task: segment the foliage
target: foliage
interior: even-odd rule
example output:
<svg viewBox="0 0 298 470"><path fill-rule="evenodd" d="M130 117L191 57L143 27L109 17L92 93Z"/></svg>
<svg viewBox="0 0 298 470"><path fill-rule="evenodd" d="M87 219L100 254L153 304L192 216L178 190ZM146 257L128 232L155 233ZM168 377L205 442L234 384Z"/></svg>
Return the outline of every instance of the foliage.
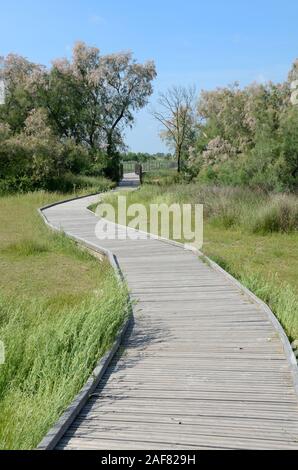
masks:
<svg viewBox="0 0 298 470"><path fill-rule="evenodd" d="M5 59L0 78L4 79L6 90L6 100L4 105L0 107L0 178L24 179L29 172L33 179L31 187L44 188L48 178L60 176L63 172L82 173L99 176L105 173L115 180L119 179L119 152L123 147L123 132L126 126L132 126L134 119L133 112L142 108L152 92L152 81L156 75L154 63L150 61L144 64L137 63L129 52L107 55L101 55L98 49L79 42L74 45L72 60L55 60L50 68L35 64L20 56L9 54ZM5 175L3 168L8 169Z"/></svg>
<svg viewBox="0 0 298 470"><path fill-rule="evenodd" d="M20 132L24 128L24 124L29 114L36 106L34 102L34 96L30 87L31 82L43 71L43 67L40 66L29 61L25 58L14 54L9 54L4 61L4 65L0 71L0 79L3 79L5 84L5 104L0 106L0 123L8 125L13 134Z"/></svg>
<svg viewBox="0 0 298 470"><path fill-rule="evenodd" d="M193 164L195 168L194 174L201 181L210 181L221 184L244 185L255 187L261 187L267 190L294 190L297 184L298 160L297 130L298 122L298 109L291 104L290 97L290 84L286 82L282 84L274 84L270 82L266 84L253 84L241 90L237 83L230 87L222 88L209 92L202 92L199 102L198 111L200 122L198 136L196 144L196 153Z"/></svg>
<svg viewBox="0 0 298 470"><path fill-rule="evenodd" d="M0 193L19 191L23 192L41 188L65 191L71 191L74 187L64 186L70 178L68 174L83 168L88 157L85 148L77 144L71 139L65 139L63 143L54 133L48 124L46 111L40 108L29 113L24 125L24 129L20 133L13 135L8 126L0 126ZM89 184L79 184L81 178L72 176L78 180L77 188L85 187ZM57 184L61 181L61 187ZM52 183L56 181L56 185Z"/></svg>
<svg viewBox="0 0 298 470"><path fill-rule="evenodd" d="M122 153L121 156L121 160L124 162L129 162L133 161L142 163L145 162L152 160L157 160L172 159L172 155L170 153L164 154L166 153L158 153L152 154L141 152L128 152L126 153Z"/></svg>
<svg viewBox="0 0 298 470"><path fill-rule="evenodd" d="M196 114L191 107L192 99L186 100L190 95L184 87L175 87L170 89L160 97L159 103L160 109L153 114L165 128L164 136L170 147L175 149L176 157L184 162L178 167L190 178L194 178L201 182L258 187L268 191L296 191L298 181L298 106L291 102L291 83L298 78L297 60L293 66L285 83L254 83L243 88L237 83L210 91L202 91L199 97Z"/></svg>
<svg viewBox="0 0 298 470"><path fill-rule="evenodd" d="M143 183L148 184L160 186L168 186L172 184L178 183L182 183L183 181L187 181L187 179L182 173L178 174L176 170L172 169L159 169L161 170L147 172L144 174Z"/></svg>
<svg viewBox="0 0 298 470"><path fill-rule="evenodd" d="M59 191L63 193L67 193L72 192L76 194L84 190L89 193L100 193L108 191L114 188L115 184L111 180L106 178L102 176L97 177L95 176L76 175L71 173L66 173L61 176L54 178L48 181L46 188L49 191Z"/></svg>
<svg viewBox="0 0 298 470"><path fill-rule="evenodd" d="M251 230L256 233L260 233L264 234L272 232L282 232L289 233L298 229L298 201L296 197L288 195L274 195L267 203L257 211L253 218L249 223Z"/></svg>

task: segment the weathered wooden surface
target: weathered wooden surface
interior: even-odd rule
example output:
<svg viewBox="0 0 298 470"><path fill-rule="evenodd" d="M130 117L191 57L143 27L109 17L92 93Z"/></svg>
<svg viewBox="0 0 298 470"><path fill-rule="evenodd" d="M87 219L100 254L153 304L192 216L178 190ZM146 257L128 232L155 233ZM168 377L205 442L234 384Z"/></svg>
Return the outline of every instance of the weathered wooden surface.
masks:
<svg viewBox="0 0 298 470"><path fill-rule="evenodd" d="M273 449L298 449L298 405L288 362L278 334L261 308L244 295L222 275L201 262L193 253L157 240L97 240L95 229L98 219L85 208L99 198L93 196L50 208L44 212L49 221L69 234L111 250L116 256L137 304L133 326L126 336L123 349L112 362L97 390L58 445L59 449ZM135 176L126 177L123 186L136 186Z"/></svg>

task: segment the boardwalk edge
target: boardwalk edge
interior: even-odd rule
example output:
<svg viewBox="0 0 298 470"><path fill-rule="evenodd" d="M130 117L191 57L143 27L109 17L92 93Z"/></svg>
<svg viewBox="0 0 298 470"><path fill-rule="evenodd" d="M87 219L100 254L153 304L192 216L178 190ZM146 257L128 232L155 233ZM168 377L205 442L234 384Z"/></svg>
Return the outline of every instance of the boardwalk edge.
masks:
<svg viewBox="0 0 298 470"><path fill-rule="evenodd" d="M45 450L53 450L82 409L98 385L111 361L120 347L123 338L133 318L133 305L128 293L128 316L117 335L115 340L111 348L100 360L90 376L84 386L51 429L48 432L39 444L36 449L40 451ZM108 259L115 272L119 282L124 283L124 277L122 273L116 257L110 251L87 242L80 238L67 235L70 238L89 249L98 253L105 255ZM48 227L53 231L60 232L60 230L50 224L43 212L46 209L81 198L79 197L66 200L39 208L38 212Z"/></svg>
<svg viewBox="0 0 298 470"><path fill-rule="evenodd" d="M245 294L254 302L259 305L266 314L269 320L277 332L281 341L283 346L284 352L288 361L291 372L294 388L298 399L298 366L296 358L288 338L281 324L268 305L258 297L234 277L215 262L202 253L198 249L198 254L208 261L211 267L222 274Z"/></svg>

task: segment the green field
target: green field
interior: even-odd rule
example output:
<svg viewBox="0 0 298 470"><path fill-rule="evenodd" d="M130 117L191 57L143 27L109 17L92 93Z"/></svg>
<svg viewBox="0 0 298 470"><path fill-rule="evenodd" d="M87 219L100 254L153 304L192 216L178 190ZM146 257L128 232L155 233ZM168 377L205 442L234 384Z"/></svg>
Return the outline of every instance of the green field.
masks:
<svg viewBox="0 0 298 470"><path fill-rule="evenodd" d="M0 198L0 263L1 273L0 296L0 340L5 343L6 360L4 365L0 365L0 449L29 449L35 447L82 387L98 360L111 344L126 315L126 290L120 287L112 269L107 262L100 262L79 248L62 234L57 234L48 229L37 212L38 207L56 201L64 196L42 192Z"/></svg>

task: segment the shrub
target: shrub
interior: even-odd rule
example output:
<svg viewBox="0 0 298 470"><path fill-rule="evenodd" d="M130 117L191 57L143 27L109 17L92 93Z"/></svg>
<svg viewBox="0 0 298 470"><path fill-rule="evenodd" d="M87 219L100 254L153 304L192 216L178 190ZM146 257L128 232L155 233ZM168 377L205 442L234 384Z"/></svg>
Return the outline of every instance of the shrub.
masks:
<svg viewBox="0 0 298 470"><path fill-rule="evenodd" d="M17 177L11 176L10 177L0 180L0 196L10 194L16 193L17 192L22 193L29 192L35 189L36 189L31 178L28 176L21 176Z"/></svg>
<svg viewBox="0 0 298 470"><path fill-rule="evenodd" d="M62 160L63 146L47 125L46 114L45 110L39 109L30 113L25 122L25 128L23 132L9 138L2 142L0 156L0 177L7 180L7 183L3 183L4 190L6 184L8 192L15 190L22 190L22 180L26 180L25 190L33 190L37 188L43 188L47 180L59 172L62 166Z"/></svg>
<svg viewBox="0 0 298 470"><path fill-rule="evenodd" d="M159 169L161 170L146 172L144 175L144 183L149 184L157 185L158 186L168 186L168 185L181 183L187 181L187 180L186 176L182 174L177 172L177 170L171 169Z"/></svg>
<svg viewBox="0 0 298 470"><path fill-rule="evenodd" d="M75 174L82 173L86 173L90 167L91 163L91 157L88 152L86 148L81 145L77 145L73 139L63 139L62 158L63 170L68 171Z"/></svg>
<svg viewBox="0 0 298 470"><path fill-rule="evenodd" d="M112 181L104 177L91 177L83 175L81 176L70 173L66 173L66 174L53 178L48 181L46 185L46 189L50 191L58 191L64 193L74 192L82 190L89 190L90 194L92 192L97 193L104 192L112 189L115 185Z"/></svg>
<svg viewBox="0 0 298 470"><path fill-rule="evenodd" d="M288 233L298 229L298 202L296 196L286 195L277 195L272 197L269 201L256 212L250 223L251 232L264 234L272 232L283 232Z"/></svg>
<svg viewBox="0 0 298 470"><path fill-rule="evenodd" d="M7 126L0 126L0 193L4 194L16 192L33 191L37 189L46 189L64 192L70 192L76 189L85 189L94 186L94 192L99 192L110 187L108 181L103 178L90 178L83 176L74 176L79 173L86 173L99 175L102 173L100 154L91 156L83 146L77 145L73 139L60 140L48 125L46 110L38 109L30 113L25 122L25 128L22 133L12 136Z"/></svg>

